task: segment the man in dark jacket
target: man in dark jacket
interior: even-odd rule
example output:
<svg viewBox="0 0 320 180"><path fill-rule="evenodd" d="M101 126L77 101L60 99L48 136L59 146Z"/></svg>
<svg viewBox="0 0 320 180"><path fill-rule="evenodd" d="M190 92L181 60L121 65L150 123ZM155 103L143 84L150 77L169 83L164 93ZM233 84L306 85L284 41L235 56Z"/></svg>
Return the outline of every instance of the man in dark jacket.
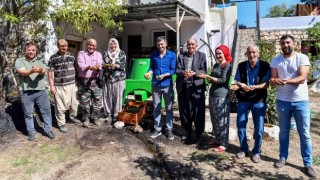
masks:
<svg viewBox="0 0 320 180"><path fill-rule="evenodd" d="M205 117L205 81L201 77L206 74L206 59L205 54L198 51L196 51L197 43L196 39L190 38L187 42L187 47L188 51L178 56L178 59L176 71L177 76L176 83L176 87L178 95L179 112L182 126L185 130L185 134L181 139L187 143L191 141L193 132L192 127L193 121L195 125L196 142L197 144L201 142L201 136L204 131Z"/></svg>
<svg viewBox="0 0 320 180"><path fill-rule="evenodd" d="M238 99L237 116L237 122L238 134L240 146L240 152L236 155L239 159L243 158L248 155L249 148L247 143L246 130L246 125L248 121L248 115L251 110L254 126L254 137L255 141L251 159L255 163L260 162L261 158L260 159L261 148L264 126L265 115L266 109L266 103L268 82L270 78L270 65L266 62L259 59L259 47L255 45L250 45L247 49L246 53L248 60L241 63L238 66L235 79L237 81L237 85L239 89L235 92Z"/></svg>

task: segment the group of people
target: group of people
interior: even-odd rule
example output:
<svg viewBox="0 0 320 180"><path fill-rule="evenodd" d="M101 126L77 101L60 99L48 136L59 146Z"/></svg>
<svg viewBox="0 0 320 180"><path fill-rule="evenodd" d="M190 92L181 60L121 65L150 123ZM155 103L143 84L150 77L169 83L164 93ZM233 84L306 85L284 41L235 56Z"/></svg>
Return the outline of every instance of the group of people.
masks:
<svg viewBox="0 0 320 180"><path fill-rule="evenodd" d="M295 41L291 35L285 35L280 38L280 46L283 53L271 60L271 64L260 59L260 51L258 45L252 45L248 47L246 52L247 60L238 64L235 80L235 84L230 86L230 78L232 71L230 63L232 59L229 48L222 44L215 49L216 64L211 68L211 73L207 74L206 55L196 50L198 41L194 38L187 39L187 52L180 54L177 58L174 53L166 49L167 44L165 38L159 37L156 42L158 50L151 54L149 71L145 74L146 79L152 78L152 92L154 107L154 130L149 137L156 138L162 134L161 117L161 96L164 100L166 112L166 134L169 140L173 140L172 126L173 116L172 106L173 102L173 87L172 76L176 73L176 87L181 125L186 133L180 138L187 144L192 142L201 143L204 130L205 118L205 103L206 81L211 84L209 92L209 107L215 141L212 143L216 152L224 152L228 146L230 113L229 102L229 89L235 90L238 101L236 122L240 147L236 157L240 159L249 156L249 147L247 141L246 128L250 111L251 111L254 128L254 145L251 155L251 160L255 163L261 162L261 149L267 105L268 88L269 84L276 86L276 105L280 130L279 137L279 160L274 163L275 168L281 168L286 164L288 153L291 117L295 119L300 138L301 152L306 173L312 177L316 177L316 173L313 167L311 138L310 133L310 110L307 81L310 65L308 57L295 51ZM193 122L195 127L194 133L192 126Z"/></svg>
<svg viewBox="0 0 320 180"><path fill-rule="evenodd" d="M77 59L68 52L68 42L64 39L59 39L57 45L59 51L52 55L46 66L45 60L36 56L37 49L35 44L31 43L26 44L24 50L24 57L18 58L15 63L15 67L18 73L19 81L19 88L26 126L28 133L28 140L32 142L35 138L36 131L34 127L33 113L35 103L39 108L40 112L44 121L44 131L50 139L54 139L56 135L51 131L52 123L51 107L46 88L46 73L48 69L48 78L50 93L54 100L54 112L60 132L65 133L68 131L66 124L66 118L75 123L85 126L89 126L90 121L99 126L105 121L100 118L101 107L103 106L106 117L111 119L112 122L117 121L118 112L122 110L122 99L126 74L125 70L126 60L126 55L119 47L119 42L114 38L110 38L108 45L108 49L102 54L96 50L97 43L95 39L88 39L86 50L78 52ZM65 117L68 110L70 113L69 117ZM79 116L80 112L81 108L81 116Z"/></svg>
<svg viewBox="0 0 320 180"><path fill-rule="evenodd" d="M261 149L267 105L266 101L268 93L267 88L270 84L277 87L277 111L280 130L279 139L280 149L279 160L273 165L278 168L285 166L288 156L289 139L291 116L295 118L298 132L300 137L301 153L306 171L311 177L316 177L316 173L312 166L312 147L310 133L310 108L306 80L309 72L310 64L308 57L295 51L295 41L291 35L283 35L280 40L280 45L283 53L271 60L271 64L258 58L260 51L258 46L254 45L249 46L246 52L247 60L238 65L234 85L230 86L230 79L232 68L230 63L232 59L229 48L222 44L215 49L216 64L211 68L211 73L207 74L206 54L197 51L197 41L194 37L187 40L187 51L177 57L175 53L167 49L167 42L165 37L157 37L156 42L157 50L150 55L150 67L144 76L152 81L152 94L154 109L154 129L149 137L156 138L162 135L161 114L161 101L164 100L166 116L166 135L169 140L174 140L173 127L173 112L174 92L172 76L176 74L176 86L181 124L185 132L181 139L187 144L195 142L200 145L204 131L205 117L205 103L206 81L210 83L209 98L209 107L215 140L212 144L216 152L223 152L228 148L230 115L229 100L229 92L230 88L236 91L238 101L237 112L237 127L240 147L236 157L240 159L249 156L249 147L247 143L246 128L249 113L251 110L254 127L254 145L250 159L255 163L261 162ZM48 65L48 79L51 93L55 100L55 115L61 132L67 132L65 113L70 110L70 121L88 126L91 119L96 125L100 125L104 122L99 119L100 108L103 104L105 114L115 123L118 112L122 110L122 97L125 86L126 70L126 55L119 47L117 39L111 38L108 44L108 49L102 54L95 50L97 45L96 40L90 38L87 42L87 49L78 53L77 59L67 52L68 44L66 40L62 39L58 40L58 52L51 56ZM33 121L34 102L38 105L44 121L44 130L50 139L56 138L51 130L52 121L49 98L46 92L45 75L47 68L43 59L36 58L36 44L27 44L24 49L25 56L16 60L15 66L19 74L19 87L29 141L35 140L35 131ZM83 111L81 120L77 119L79 104ZM78 90L80 96L79 103L76 94ZM193 131L193 122L195 127Z"/></svg>

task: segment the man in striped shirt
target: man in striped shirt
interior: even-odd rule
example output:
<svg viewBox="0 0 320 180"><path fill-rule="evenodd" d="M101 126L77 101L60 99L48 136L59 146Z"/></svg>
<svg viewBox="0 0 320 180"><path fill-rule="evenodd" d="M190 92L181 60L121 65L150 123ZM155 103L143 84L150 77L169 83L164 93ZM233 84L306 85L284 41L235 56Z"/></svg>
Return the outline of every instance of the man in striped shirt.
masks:
<svg viewBox="0 0 320 180"><path fill-rule="evenodd" d="M75 83L76 74L75 63L75 57L67 51L68 47L68 42L64 39L59 39L58 42L58 52L57 52L51 56L48 65L49 69L48 76L50 87L50 93L54 96L55 102L55 116L57 120L59 128L61 132L66 133L67 131L65 114L68 109L70 112L70 120L76 123L81 124L80 120L76 119L79 103L76 96L78 89Z"/></svg>

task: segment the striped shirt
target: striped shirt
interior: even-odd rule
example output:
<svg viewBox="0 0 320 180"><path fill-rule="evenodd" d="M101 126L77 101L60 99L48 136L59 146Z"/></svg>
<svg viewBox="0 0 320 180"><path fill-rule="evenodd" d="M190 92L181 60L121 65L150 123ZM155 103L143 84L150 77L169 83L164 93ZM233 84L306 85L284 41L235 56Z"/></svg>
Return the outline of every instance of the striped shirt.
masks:
<svg viewBox="0 0 320 180"><path fill-rule="evenodd" d="M75 67L75 58L72 54L68 53L66 54L65 58L59 54L59 51L51 56L49 61L48 64L49 70L54 71L54 85L56 86L60 86L67 85L75 83L76 72Z"/></svg>

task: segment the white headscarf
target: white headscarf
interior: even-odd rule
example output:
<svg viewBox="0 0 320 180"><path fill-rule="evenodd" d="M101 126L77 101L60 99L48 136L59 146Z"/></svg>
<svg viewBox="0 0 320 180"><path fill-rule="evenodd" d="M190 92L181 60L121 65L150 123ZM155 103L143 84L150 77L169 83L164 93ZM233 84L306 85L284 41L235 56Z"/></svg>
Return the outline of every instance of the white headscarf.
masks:
<svg viewBox="0 0 320 180"><path fill-rule="evenodd" d="M109 57L112 61L112 65L113 63L114 65L116 58L118 58L120 51L118 40L114 38L111 38L108 43L108 53ZM111 43L115 43L116 44L116 48L115 51L112 51L110 47L110 45Z"/></svg>

